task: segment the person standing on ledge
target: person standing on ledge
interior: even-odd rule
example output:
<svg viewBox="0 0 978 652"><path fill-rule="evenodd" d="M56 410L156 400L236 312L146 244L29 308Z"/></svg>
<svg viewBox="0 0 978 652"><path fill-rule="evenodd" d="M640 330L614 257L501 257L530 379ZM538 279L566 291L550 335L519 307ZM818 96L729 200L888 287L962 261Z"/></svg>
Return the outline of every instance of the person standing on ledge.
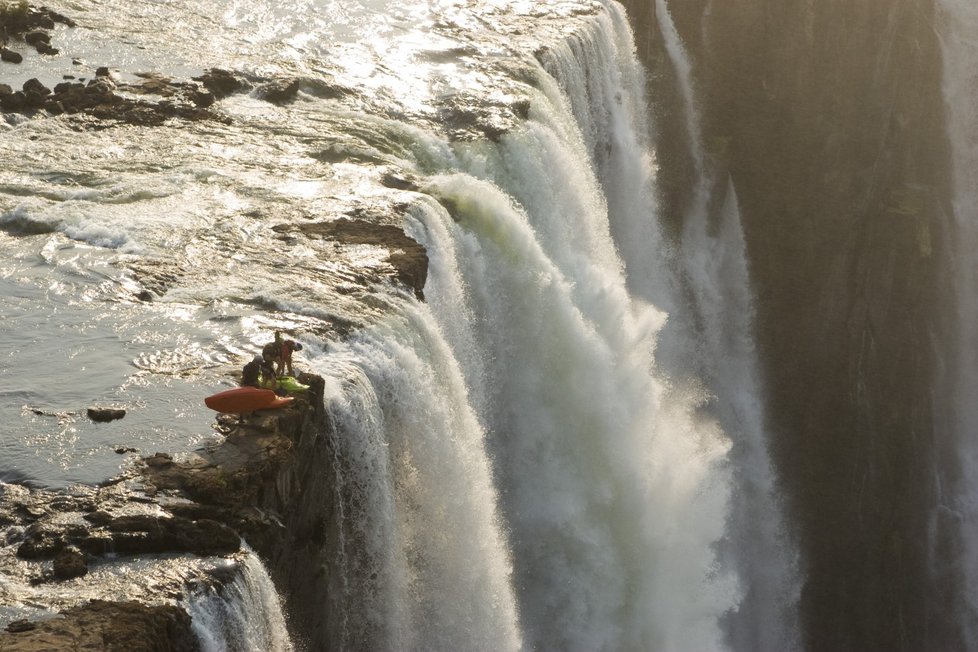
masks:
<svg viewBox="0 0 978 652"><path fill-rule="evenodd" d="M280 365L278 372L281 374L283 368L287 369L287 375L294 376L293 364L292 359L292 354L296 351L302 351L302 344L290 339L282 343L279 361Z"/></svg>
<svg viewBox="0 0 978 652"><path fill-rule="evenodd" d="M294 352L302 350L302 345L291 339L284 339L280 331L275 331L275 341L264 346L262 350L262 357L267 363L275 365L275 372L278 376L284 374L292 376L294 375L292 356Z"/></svg>

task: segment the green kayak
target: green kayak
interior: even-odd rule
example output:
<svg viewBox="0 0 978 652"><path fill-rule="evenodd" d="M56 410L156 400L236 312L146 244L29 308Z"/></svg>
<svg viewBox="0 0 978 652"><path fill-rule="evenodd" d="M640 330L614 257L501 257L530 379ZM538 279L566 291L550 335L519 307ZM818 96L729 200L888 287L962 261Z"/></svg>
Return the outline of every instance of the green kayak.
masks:
<svg viewBox="0 0 978 652"><path fill-rule="evenodd" d="M309 386L298 382L295 378L288 376L278 377L278 387L290 393L300 393L308 390Z"/></svg>

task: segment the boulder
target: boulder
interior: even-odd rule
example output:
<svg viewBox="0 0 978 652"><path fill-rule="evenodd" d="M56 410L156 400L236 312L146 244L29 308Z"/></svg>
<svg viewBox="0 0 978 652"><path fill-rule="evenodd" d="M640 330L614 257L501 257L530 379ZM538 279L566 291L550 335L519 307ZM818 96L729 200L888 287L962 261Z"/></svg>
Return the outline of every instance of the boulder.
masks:
<svg viewBox="0 0 978 652"><path fill-rule="evenodd" d="M202 83L206 89L212 93L216 99L221 99L237 92L249 89L251 84L241 77L229 71L221 69L214 68L209 70L202 75L193 79Z"/></svg>
<svg viewBox="0 0 978 652"><path fill-rule="evenodd" d="M211 92L207 91L198 91L190 94L191 101L197 106L201 108L206 108L211 106L215 103L216 99L215 95Z"/></svg>
<svg viewBox="0 0 978 652"><path fill-rule="evenodd" d="M118 408L107 408L93 407L87 409L87 414L90 419L95 422L109 422L114 420L121 419L126 415L126 410Z"/></svg>
<svg viewBox="0 0 978 652"><path fill-rule="evenodd" d="M25 539L18 548L16 552L17 558L35 560L42 559L50 559L57 555L64 547L64 540L60 534L44 528L31 526L26 532Z"/></svg>
<svg viewBox="0 0 978 652"><path fill-rule="evenodd" d="M24 83L22 88L25 94L31 93L35 93L39 95L44 96L51 94L51 90L45 86L36 78L31 78Z"/></svg>
<svg viewBox="0 0 978 652"><path fill-rule="evenodd" d="M25 94L21 91L17 91L8 95L0 94L0 109L7 111L18 111L23 110L26 106L26 99Z"/></svg>
<svg viewBox="0 0 978 652"><path fill-rule="evenodd" d="M7 48L0 48L0 60L12 63L18 64L23 61L23 56L16 52Z"/></svg>
<svg viewBox="0 0 978 652"><path fill-rule="evenodd" d="M294 101L301 86L301 80L297 79L279 79L266 83L257 90L257 94L263 99L269 102L277 104L283 104Z"/></svg>
<svg viewBox="0 0 978 652"><path fill-rule="evenodd" d="M25 619L21 619L10 622L6 627L6 631L13 633L23 632L32 630L36 628L37 624Z"/></svg>
<svg viewBox="0 0 978 652"><path fill-rule="evenodd" d="M77 550L73 549L64 549L55 558L53 564L54 577L60 580L65 580L83 576L89 571L87 565L84 555Z"/></svg>
<svg viewBox="0 0 978 652"><path fill-rule="evenodd" d="M47 32L40 30L37 30L26 33L24 36L24 41L31 45L36 47L40 43L50 44L50 36Z"/></svg>

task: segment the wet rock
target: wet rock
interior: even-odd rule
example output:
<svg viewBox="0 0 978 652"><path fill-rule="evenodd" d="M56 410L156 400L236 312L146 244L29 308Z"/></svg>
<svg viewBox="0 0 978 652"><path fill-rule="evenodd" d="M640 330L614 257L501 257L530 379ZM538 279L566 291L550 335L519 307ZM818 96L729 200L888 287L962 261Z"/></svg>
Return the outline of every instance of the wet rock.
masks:
<svg viewBox="0 0 978 652"><path fill-rule="evenodd" d="M122 419L126 414L126 410L119 408L107 408L93 407L87 409L87 415L93 422L109 422L115 420Z"/></svg>
<svg viewBox="0 0 978 652"><path fill-rule="evenodd" d="M53 90L54 94L61 95L77 90L82 90L85 88L84 84L77 82L65 81L55 85Z"/></svg>
<svg viewBox="0 0 978 652"><path fill-rule="evenodd" d="M5 629L8 632L14 633L30 631L36 628L37 624L25 619L21 619L10 622Z"/></svg>
<svg viewBox="0 0 978 652"><path fill-rule="evenodd" d="M18 64L23 61L23 56L16 52L7 48L0 48L0 60L7 62Z"/></svg>
<svg viewBox="0 0 978 652"><path fill-rule="evenodd" d="M45 86L36 78L31 78L24 83L22 89L25 94L31 93L35 93L43 97L51 94L51 90Z"/></svg>
<svg viewBox="0 0 978 652"><path fill-rule="evenodd" d="M125 123L143 126L158 126L173 118L188 120L213 120L228 123L229 119L209 111L202 106L212 102L210 94L202 91L195 86L184 84L175 84L156 78L144 83L160 83L160 93L175 99L156 102L134 99L116 93L117 86L107 74L108 68L99 68L100 75L90 81L87 86L80 82L61 82L55 86L53 92L39 84L16 93L0 94L0 108L9 112L31 112L43 108L54 115L83 113L107 123ZM131 93L152 93L141 85L121 85L121 89ZM82 128L96 128L100 125L87 120Z"/></svg>
<svg viewBox="0 0 978 652"><path fill-rule="evenodd" d="M240 537L233 530L218 522L205 519L194 521L179 517L162 518L150 517L124 517L113 521L109 526L115 551L122 554L151 554L169 552L190 552L200 555L219 555L237 551L240 547Z"/></svg>
<svg viewBox="0 0 978 652"><path fill-rule="evenodd" d="M40 526L32 525L25 533L25 540L18 548L16 554L19 558L32 560L53 558L64 546L64 541L60 533Z"/></svg>
<svg viewBox="0 0 978 652"><path fill-rule="evenodd" d="M190 97L191 101L197 106L201 108L206 108L212 106L216 101L216 97L212 92L206 91L198 91L191 93Z"/></svg>
<svg viewBox="0 0 978 652"><path fill-rule="evenodd" d="M27 106L25 94L21 91L17 91L10 94L4 95L0 94L0 107L5 111L21 111Z"/></svg>
<svg viewBox="0 0 978 652"><path fill-rule="evenodd" d="M138 449L131 447L117 447L114 451L118 454L137 453Z"/></svg>
<svg viewBox="0 0 978 652"><path fill-rule="evenodd" d="M110 72L109 68L105 66L101 66L96 69L95 76L98 77L109 77L111 73Z"/></svg>
<svg viewBox="0 0 978 652"><path fill-rule="evenodd" d="M98 526L102 526L106 525L112 521L114 517L106 511L102 510L97 510L84 515L83 518L94 525Z"/></svg>
<svg viewBox="0 0 978 652"><path fill-rule="evenodd" d="M88 603L61 612L62 617L31 624L33 628L18 624L16 632L9 630L0 634L0 648L5 652L38 652L42 650L88 650L104 652L200 652L199 643L192 630L190 616L181 608L169 605L148 606L135 602L112 602L93 600Z"/></svg>
<svg viewBox="0 0 978 652"><path fill-rule="evenodd" d="M503 100L488 101L483 98L473 97L465 93L459 93L450 96L441 101L438 111L439 122L447 127L450 135L453 139L462 141L477 140L485 137L497 142L501 137L527 118L529 114L530 104L527 99L514 97Z"/></svg>
<svg viewBox="0 0 978 652"><path fill-rule="evenodd" d="M71 18L45 7L37 7L31 6L26 3L8 3L4 6L0 6L0 23L7 37L26 38L30 33L42 30L51 30L59 23L71 27L77 26Z"/></svg>
<svg viewBox="0 0 978 652"><path fill-rule="evenodd" d="M415 180L408 178L404 175L389 172L382 175L381 182L385 187L402 190L416 191L419 190L419 185Z"/></svg>
<svg viewBox="0 0 978 652"><path fill-rule="evenodd" d="M155 453L155 454L144 459L145 463L150 467L163 467L172 464L172 456L165 453Z"/></svg>
<svg viewBox="0 0 978 652"><path fill-rule="evenodd" d="M39 43L50 44L50 36L46 31L36 30L26 33L23 38L25 42L32 46L36 47Z"/></svg>
<svg viewBox="0 0 978 652"><path fill-rule="evenodd" d="M257 89L257 95L261 98L269 102L276 104L284 104L295 100L297 94L301 87L301 80L297 79L282 79L278 80L274 80L263 85Z"/></svg>
<svg viewBox="0 0 978 652"><path fill-rule="evenodd" d="M383 246L391 250L387 262L395 268L397 278L413 290L418 299L424 300L423 288L426 282L428 267L428 256L423 246L405 234L403 230L391 224L378 224L365 220L340 218L327 222L308 223L274 228L280 233L295 230L310 236L317 236L348 244L367 244Z"/></svg>
<svg viewBox="0 0 978 652"><path fill-rule="evenodd" d="M63 104L59 101L52 99L47 99L43 105L44 110L53 115L60 115L65 113L65 108Z"/></svg>
<svg viewBox="0 0 978 652"><path fill-rule="evenodd" d="M56 579L61 580L65 580L83 576L88 573L88 568L84 555L78 551L73 549L67 549L60 552L55 558L53 564L53 572Z"/></svg>
<svg viewBox="0 0 978 652"><path fill-rule="evenodd" d="M251 84L241 76L226 70L214 68L209 70L202 75L193 79L202 83L206 89L212 93L216 99L222 99L234 93L243 91L251 88Z"/></svg>
<svg viewBox="0 0 978 652"><path fill-rule="evenodd" d="M115 544L112 537L102 535L86 537L75 542L78 547L85 552L94 555L103 555L111 553L115 551Z"/></svg>

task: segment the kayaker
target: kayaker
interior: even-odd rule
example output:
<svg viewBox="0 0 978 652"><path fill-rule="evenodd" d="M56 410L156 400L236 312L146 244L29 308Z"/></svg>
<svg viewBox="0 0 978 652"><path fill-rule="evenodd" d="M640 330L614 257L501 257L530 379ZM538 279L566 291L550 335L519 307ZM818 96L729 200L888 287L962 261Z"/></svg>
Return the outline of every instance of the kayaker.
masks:
<svg viewBox="0 0 978 652"><path fill-rule="evenodd" d="M276 386L276 375L274 371L273 365L266 361L264 357L260 355L256 355L250 362L245 365L242 371L241 385L262 388L270 388L274 389Z"/></svg>
<svg viewBox="0 0 978 652"><path fill-rule="evenodd" d="M280 331L276 331L275 334L274 341L264 346L262 350L262 358L270 365L275 365L276 363L280 363L284 340Z"/></svg>
<svg viewBox="0 0 978 652"><path fill-rule="evenodd" d="M278 372L281 374L284 367L287 371L287 375L294 376L292 357L293 352L302 350L302 344L290 339L284 341L280 350L280 364Z"/></svg>
<svg viewBox="0 0 978 652"><path fill-rule="evenodd" d="M245 364L242 371L241 386L259 387L259 379L262 368L265 364L264 360L261 355L256 355L252 360Z"/></svg>

